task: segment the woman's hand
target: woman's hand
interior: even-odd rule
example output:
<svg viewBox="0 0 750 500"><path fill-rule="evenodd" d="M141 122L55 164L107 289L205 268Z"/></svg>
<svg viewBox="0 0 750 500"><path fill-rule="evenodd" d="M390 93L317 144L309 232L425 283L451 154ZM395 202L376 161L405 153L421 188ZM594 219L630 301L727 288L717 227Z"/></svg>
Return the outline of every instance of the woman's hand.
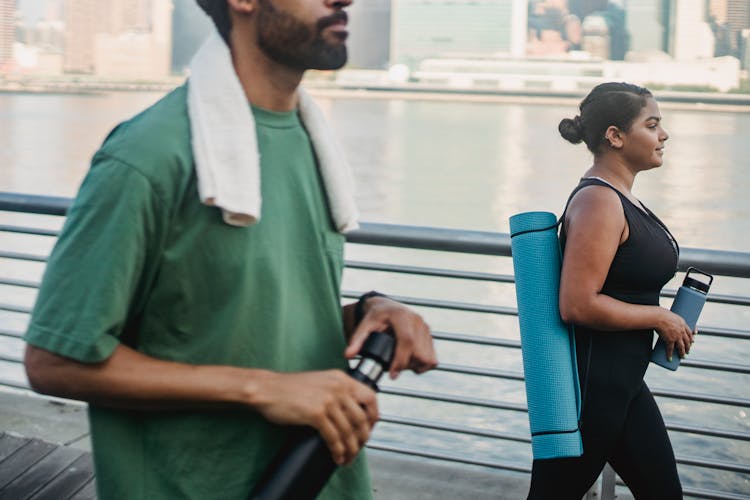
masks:
<svg viewBox="0 0 750 500"><path fill-rule="evenodd" d="M689 352L694 339L694 333L689 327L683 318L671 311L662 308L655 329L658 334L666 344L666 355L668 360L671 361L674 350L676 348L680 358L684 358Z"/></svg>

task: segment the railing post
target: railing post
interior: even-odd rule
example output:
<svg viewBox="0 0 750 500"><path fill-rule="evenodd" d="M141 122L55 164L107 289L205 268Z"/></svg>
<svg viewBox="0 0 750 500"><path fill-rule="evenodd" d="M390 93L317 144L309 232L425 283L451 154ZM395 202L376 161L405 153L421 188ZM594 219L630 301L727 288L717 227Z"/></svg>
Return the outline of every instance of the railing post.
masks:
<svg viewBox="0 0 750 500"><path fill-rule="evenodd" d="M615 484L616 486L615 472L608 462L606 463L601 475L601 500L614 500L616 496L615 493Z"/></svg>
<svg viewBox="0 0 750 500"><path fill-rule="evenodd" d="M582 500L598 500L598 495L597 490L599 482L599 478L597 478L597 479L584 496Z"/></svg>

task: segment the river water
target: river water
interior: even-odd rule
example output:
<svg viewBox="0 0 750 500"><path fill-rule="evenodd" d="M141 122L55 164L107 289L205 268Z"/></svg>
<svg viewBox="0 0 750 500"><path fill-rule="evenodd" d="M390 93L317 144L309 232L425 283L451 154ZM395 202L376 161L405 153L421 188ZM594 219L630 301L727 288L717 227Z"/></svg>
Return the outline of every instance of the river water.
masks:
<svg viewBox="0 0 750 500"><path fill-rule="evenodd" d="M584 145L572 146L557 135L557 122L576 113L576 102L476 102L417 99L373 99L347 95L317 96L318 101L342 143L355 172L362 219L368 221L508 232L508 217L521 211L544 210L560 213L568 194L592 160ZM662 107L663 123L669 134L664 167L638 175L633 192L668 225L682 246L750 252L750 163L750 112L706 110L700 107ZM153 93L97 93L82 95L0 94L0 190L74 197L92 154L112 127L160 97ZM452 283L347 271L345 286L357 290L376 288L398 295L427 295L440 299L514 305L513 289L503 285ZM526 414L447 407L383 396L382 411L519 434L528 432ZM423 377L405 376L388 386L448 392L517 403L526 401L522 384L481 377L459 380L450 374L436 373ZM435 252L382 250L349 246L346 257L511 273L509 259L446 256ZM750 376L710 375L683 370L671 375L652 367L647 378L651 386L749 398ZM446 439L444 434L423 432L417 436L423 446L449 453L468 451L499 462L529 464L528 445L459 437ZM664 398L659 403L668 421L703 426L707 417L717 427L749 433L748 408L726 407L709 413L703 405ZM450 315L435 310L423 310L433 329L517 339L516 318L492 318L479 314ZM518 350L467 347L438 341L441 361L521 371ZM750 446L745 442L716 442L693 436L673 436L677 456L695 456L741 463L750 463ZM745 475L682 467L684 484L750 494L750 483ZM697 357L744 364L748 348L737 349L731 341L711 338ZM720 306L706 309L700 321L705 324L747 329L750 313ZM412 443L402 429L381 423L375 437L383 443ZM717 279L713 291L750 295L748 280ZM1 275L40 274L41 266L11 266L0 258ZM23 330L26 318L6 313L2 318L5 327ZM0 339L0 354L20 355L20 343ZM0 363L0 375L23 379L16 365ZM0 287L4 303L25 293ZM32 292L19 300L33 303Z"/></svg>

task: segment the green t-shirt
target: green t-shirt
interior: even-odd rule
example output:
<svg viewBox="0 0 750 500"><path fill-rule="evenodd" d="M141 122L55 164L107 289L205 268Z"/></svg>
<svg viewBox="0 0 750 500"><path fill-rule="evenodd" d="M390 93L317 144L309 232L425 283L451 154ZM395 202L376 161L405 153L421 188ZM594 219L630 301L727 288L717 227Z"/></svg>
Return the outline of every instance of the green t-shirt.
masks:
<svg viewBox="0 0 750 500"><path fill-rule="evenodd" d="M261 157L262 218L256 226L234 227L224 223L219 209L200 204L191 149L185 85L113 131L96 154L49 261L25 340L31 344L86 363L105 360L120 342L157 358L196 364L218 364L292 371L346 368L340 298L344 238L333 229L311 144L296 112L279 113L253 108ZM285 438L285 431L250 410L149 412L125 411L90 405L89 413L100 499L243 499ZM351 466L339 468L320 498L359 499L371 497L364 453Z"/></svg>

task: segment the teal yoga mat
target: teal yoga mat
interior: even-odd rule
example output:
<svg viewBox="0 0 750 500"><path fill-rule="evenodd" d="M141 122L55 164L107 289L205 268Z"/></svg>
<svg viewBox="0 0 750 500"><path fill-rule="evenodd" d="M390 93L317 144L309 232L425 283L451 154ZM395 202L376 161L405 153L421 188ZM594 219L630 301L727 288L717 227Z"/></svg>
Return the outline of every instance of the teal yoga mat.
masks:
<svg viewBox="0 0 750 500"><path fill-rule="evenodd" d="M573 330L560 319L558 303L561 259L555 214L547 212L524 212L510 217L511 243L521 340L533 457L539 459L579 456L584 453L578 424L581 405Z"/></svg>

